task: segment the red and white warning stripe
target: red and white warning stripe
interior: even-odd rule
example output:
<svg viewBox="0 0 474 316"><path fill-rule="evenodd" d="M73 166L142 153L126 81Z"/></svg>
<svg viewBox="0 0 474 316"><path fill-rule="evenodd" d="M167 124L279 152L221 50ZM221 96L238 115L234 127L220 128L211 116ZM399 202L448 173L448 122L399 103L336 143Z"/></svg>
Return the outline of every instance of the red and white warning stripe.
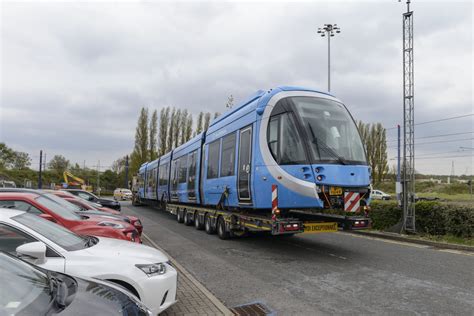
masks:
<svg viewBox="0 0 474 316"><path fill-rule="evenodd" d="M278 209L278 190L277 185L272 185L272 219L275 219L276 216L275 211L279 210Z"/></svg>
<svg viewBox="0 0 474 316"><path fill-rule="evenodd" d="M360 200L362 196L359 192L345 192L344 195L344 210L347 212L355 212L359 210L360 204Z"/></svg>

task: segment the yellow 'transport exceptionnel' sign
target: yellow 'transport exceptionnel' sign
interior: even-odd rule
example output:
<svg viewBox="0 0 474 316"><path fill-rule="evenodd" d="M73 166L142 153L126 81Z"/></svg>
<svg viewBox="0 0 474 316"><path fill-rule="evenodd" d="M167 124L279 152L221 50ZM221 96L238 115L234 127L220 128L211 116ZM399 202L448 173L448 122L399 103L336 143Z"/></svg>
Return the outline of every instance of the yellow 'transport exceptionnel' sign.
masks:
<svg viewBox="0 0 474 316"><path fill-rule="evenodd" d="M338 230L338 226L336 222L326 222L324 223L304 223L304 233L318 233L333 232L337 232Z"/></svg>

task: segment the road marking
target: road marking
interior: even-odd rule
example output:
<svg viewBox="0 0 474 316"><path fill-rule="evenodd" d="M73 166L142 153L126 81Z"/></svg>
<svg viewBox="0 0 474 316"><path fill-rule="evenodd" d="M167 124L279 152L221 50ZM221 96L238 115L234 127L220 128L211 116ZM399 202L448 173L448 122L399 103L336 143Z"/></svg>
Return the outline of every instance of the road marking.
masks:
<svg viewBox="0 0 474 316"><path fill-rule="evenodd" d="M473 256L474 256L474 253L466 251L450 249L446 249L438 248L434 246L426 245L422 245L409 242L398 241L375 237L363 235L350 234L352 236L354 237L363 238L380 241L388 243L403 245L417 248L428 249L436 250L436 251L449 253L462 255ZM342 234L348 235L350 235L348 234L342 233ZM341 234L340 232L337 234Z"/></svg>
<svg viewBox="0 0 474 316"><path fill-rule="evenodd" d="M351 237L363 238L368 239L380 241L388 243L396 244L414 247L417 248L425 248L423 249L433 248L433 247L425 245L421 245L407 242L398 241L375 237L362 235L350 234ZM349 235L349 234L337 232L339 234Z"/></svg>
<svg viewBox="0 0 474 316"><path fill-rule="evenodd" d="M450 253L463 255L470 256L474 257L474 253L470 252L462 251L463 250L446 249L439 249L433 248L441 252L445 252Z"/></svg>

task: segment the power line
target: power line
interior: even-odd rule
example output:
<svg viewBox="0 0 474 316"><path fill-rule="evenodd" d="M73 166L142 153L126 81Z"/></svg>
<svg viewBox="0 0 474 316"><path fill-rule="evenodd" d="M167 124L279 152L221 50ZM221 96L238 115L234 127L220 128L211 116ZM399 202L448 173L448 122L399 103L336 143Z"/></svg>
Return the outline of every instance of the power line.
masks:
<svg viewBox="0 0 474 316"><path fill-rule="evenodd" d="M432 135L420 137L416 137L415 139L419 139L434 138L441 137L452 136L461 135L470 134L474 133L474 131L469 131L471 132L466 132L454 133L448 134ZM392 140L387 140L387 142L394 142L398 140L396 139L390 139Z"/></svg>
<svg viewBox="0 0 474 316"><path fill-rule="evenodd" d="M425 157L419 158L415 157L415 160L434 159L440 159L455 158L470 157L474 157L474 155L453 155L455 156L451 156L435 157ZM392 158L388 160L395 160L398 158Z"/></svg>
<svg viewBox="0 0 474 316"><path fill-rule="evenodd" d="M421 125L438 122L450 120L462 118L472 116L474 116L474 113L470 113L472 114L468 114L457 116L451 117L438 119L436 120L422 122L414 124L415 125ZM385 129L387 130L393 130L399 128L397 127L392 127L390 128Z"/></svg>
<svg viewBox="0 0 474 316"><path fill-rule="evenodd" d="M416 143L415 145L435 144L438 143L455 142L460 141L473 140L474 138L466 138L464 139L454 139L450 140L436 141L432 142ZM390 146L386 148L397 148L397 146Z"/></svg>

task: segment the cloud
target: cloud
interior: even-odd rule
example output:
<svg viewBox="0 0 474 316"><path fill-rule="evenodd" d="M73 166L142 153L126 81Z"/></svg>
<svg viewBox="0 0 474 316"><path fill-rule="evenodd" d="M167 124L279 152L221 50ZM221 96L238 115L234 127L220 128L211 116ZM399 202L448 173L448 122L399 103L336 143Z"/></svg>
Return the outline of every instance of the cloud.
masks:
<svg viewBox="0 0 474 316"><path fill-rule="evenodd" d="M308 86L324 90L327 85L327 39L316 36L317 27L325 23L338 23L343 32L332 39L332 92L345 102L356 119L368 122L382 122L387 128L402 123L401 15L405 6L395 2L319 2L287 3L179 2L72 3L45 2L39 3L2 3L2 10L0 139L16 149L36 153L41 148L52 154L63 154L73 161L101 161L104 166L132 150L136 120L141 105L156 109L170 105L187 109L195 114L201 110L223 112L230 93L238 101L258 90L287 84ZM422 1L411 4L415 14L416 121L420 122L472 112L472 2L456 2L449 5ZM420 136L472 131L472 121L468 118L418 126L415 133ZM416 152L422 154L439 152L464 146L472 147L472 140L420 146ZM450 173L450 160L424 160L416 169L429 173ZM472 158L456 159L461 174L467 166L472 173ZM396 136L393 129L388 132L390 140Z"/></svg>

